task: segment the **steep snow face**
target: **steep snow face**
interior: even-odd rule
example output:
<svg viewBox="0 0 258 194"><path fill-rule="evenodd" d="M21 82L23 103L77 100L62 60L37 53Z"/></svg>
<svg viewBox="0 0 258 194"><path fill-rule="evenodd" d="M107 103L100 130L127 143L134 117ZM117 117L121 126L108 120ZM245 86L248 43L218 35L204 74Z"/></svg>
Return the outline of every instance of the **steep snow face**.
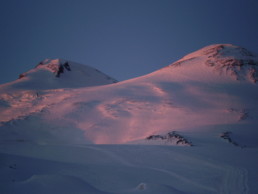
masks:
<svg viewBox="0 0 258 194"><path fill-rule="evenodd" d="M24 89L37 90L48 89L69 88L76 88L83 87L100 85L109 84L117 82L116 80L106 75L98 70L88 66L65 60L61 59L53 59L55 60L46 59L38 64L35 68L27 72L20 74L19 79L15 81L8 84L3 85L15 89Z"/></svg>
<svg viewBox="0 0 258 194"><path fill-rule="evenodd" d="M227 144L227 141L222 141L221 134L230 131L234 137L238 137L238 141L232 139L232 141L244 146L258 147L257 141L258 133L256 129L258 124L258 102L258 84L247 76L250 67L257 68L257 58L244 49L230 45L212 45L189 55L167 67L147 75L115 84L101 86L50 90L26 90L3 93L0 100L1 110L1 122L0 133L1 141L33 141L41 143L56 141L105 144L122 143L133 143L156 144L156 139L162 144L177 145L178 139L164 135L174 131L193 145L199 145L200 139L208 137L210 142L219 142ZM230 57L237 61L242 61L244 65L240 67L226 63L219 63L228 57ZM227 67L237 72L241 79L236 80L232 74L227 71ZM53 77L60 80L71 72L64 68L64 73ZM50 68L48 72L57 70L44 64L36 68ZM152 136L162 137L149 140L147 139ZM248 60L253 60L255 64L249 64ZM221 73L216 67L222 68ZM73 65L70 70L73 71Z"/></svg>

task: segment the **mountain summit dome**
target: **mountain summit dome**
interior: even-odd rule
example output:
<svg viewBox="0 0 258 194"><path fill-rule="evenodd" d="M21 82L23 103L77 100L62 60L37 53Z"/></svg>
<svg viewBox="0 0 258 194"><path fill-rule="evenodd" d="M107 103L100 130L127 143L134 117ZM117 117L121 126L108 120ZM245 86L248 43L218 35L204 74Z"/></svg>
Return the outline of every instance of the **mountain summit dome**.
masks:
<svg viewBox="0 0 258 194"><path fill-rule="evenodd" d="M19 79L7 84L9 87L23 89L37 89L35 90L43 89L47 89L70 88L75 88L93 86L103 85L115 83L118 81L94 68L89 66L62 59L46 59L41 62L34 68L24 73L20 74Z"/></svg>
<svg viewBox="0 0 258 194"><path fill-rule="evenodd" d="M213 44L215 45L210 45L202 48L183 57L181 60L186 60L191 58L203 56L212 57L225 57L229 56L237 58L248 58L256 56L253 53L242 47L230 44Z"/></svg>
<svg viewBox="0 0 258 194"><path fill-rule="evenodd" d="M258 56L257 56L251 52L244 48L230 44L214 44L216 45L211 45L203 48L187 55L181 59L174 63L169 66L175 67L183 65L184 63L191 64L197 64L198 67L195 67L195 70L200 69L200 65L202 64L208 67L211 67L214 72L220 75L225 75L230 77L235 80L248 80L254 83L258 82Z"/></svg>

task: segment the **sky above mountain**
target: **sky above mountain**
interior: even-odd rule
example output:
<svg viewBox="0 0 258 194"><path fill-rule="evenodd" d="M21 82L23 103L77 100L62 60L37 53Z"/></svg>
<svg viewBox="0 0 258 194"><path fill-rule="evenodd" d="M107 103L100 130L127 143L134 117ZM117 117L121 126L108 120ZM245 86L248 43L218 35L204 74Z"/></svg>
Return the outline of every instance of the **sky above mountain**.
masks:
<svg viewBox="0 0 258 194"><path fill-rule="evenodd" d="M208 45L218 43L230 43L244 47L253 52L258 52L258 41L257 37L258 25L258 2L254 0L232 0L224 1L220 0L214 1L196 0L198 1L166 0L77 0L57 0L53 1L47 0L21 0L2 0L0 4L0 21L1 25L0 32L0 58L1 70L0 83L8 82L17 78L19 74L25 72L46 58L63 58L92 66L119 80L124 80L146 74L168 65L189 53Z"/></svg>

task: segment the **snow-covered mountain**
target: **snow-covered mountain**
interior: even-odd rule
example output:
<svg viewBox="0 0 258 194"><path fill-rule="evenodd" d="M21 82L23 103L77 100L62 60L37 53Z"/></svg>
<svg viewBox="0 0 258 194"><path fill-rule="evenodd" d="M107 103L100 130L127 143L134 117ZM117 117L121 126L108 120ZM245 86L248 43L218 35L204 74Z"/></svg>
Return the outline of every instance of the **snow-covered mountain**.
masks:
<svg viewBox="0 0 258 194"><path fill-rule="evenodd" d="M18 139L26 141L51 141L57 137L66 141L73 142L82 141L100 144L107 143L127 143L145 139L151 135L166 133L173 131L190 132L203 130L207 132L216 129L218 134L224 130L231 130L232 126L256 126L258 113L257 100L258 93L256 81L257 77L258 58L245 49L231 45L212 45L190 54L176 62L162 69L147 75L118 83L93 87L82 87L83 84L92 86L97 84L114 82L114 80L88 67L80 66L74 63L69 64L70 71L64 67L63 72L59 76L60 65L65 63L57 60L44 62L25 74L21 79L1 87L1 117L2 125L0 133L11 134L3 136L2 141L6 139ZM42 138L42 133L49 135ZM83 67L88 71L82 71ZM27 129L38 129L32 131ZM236 129L237 134L240 129ZM72 88L80 86L80 88Z"/></svg>
<svg viewBox="0 0 258 194"><path fill-rule="evenodd" d="M69 88L75 88L91 86L103 85L108 84L115 83L118 81L103 73L96 69L89 66L83 65L77 63L62 59L53 59L55 60L46 59L38 64L36 67L26 72L19 75L19 79L1 86L2 91L4 87L7 91L11 89L18 90L44 90L48 89Z"/></svg>
<svg viewBox="0 0 258 194"><path fill-rule="evenodd" d="M116 83L114 79L108 77L89 67L62 60L55 60L43 62L33 69L21 75L21 79L0 86L0 109L1 113L0 136L1 150L11 170L19 168L10 163L16 160L22 165L29 160L25 157L31 157L47 165L46 169L55 175L33 175L37 168L33 169L31 174L26 172L21 180L25 181L15 185L15 190L24 189L25 194L31 186L37 191L35 186L40 182L63 192L72 188L77 188L76 193L84 192L95 193L246 193L256 193L258 188L254 182L246 179L257 180L257 168L258 158L253 156L257 154L258 144L258 83L258 56L243 48L228 44L218 44L203 48L186 56L170 65L147 75ZM50 165L61 170L56 161L61 162L63 167L68 170L57 172ZM9 192L13 185L9 183L4 189ZM124 145L94 145L94 144L128 144ZM8 177L12 177L7 169L3 168ZM60 188L63 183L69 187L65 189ZM169 147L152 145L172 145ZM17 158L16 154L26 158ZM55 181L57 186L49 183ZM82 173L80 169L84 169L86 173ZM55 157L47 153L54 153ZM50 160L50 163L43 160Z"/></svg>

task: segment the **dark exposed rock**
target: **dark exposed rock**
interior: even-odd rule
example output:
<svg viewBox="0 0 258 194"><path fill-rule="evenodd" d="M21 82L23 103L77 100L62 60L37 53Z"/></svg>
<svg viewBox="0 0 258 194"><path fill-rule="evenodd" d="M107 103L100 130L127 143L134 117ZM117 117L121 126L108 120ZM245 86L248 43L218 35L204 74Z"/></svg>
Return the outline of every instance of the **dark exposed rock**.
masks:
<svg viewBox="0 0 258 194"><path fill-rule="evenodd" d="M152 140L163 139L161 140L165 139L165 137L160 135L152 135L146 138L148 140Z"/></svg>
<svg viewBox="0 0 258 194"><path fill-rule="evenodd" d="M239 47L226 48L225 46L221 45L212 48L205 51L206 56L207 54L208 56L208 60L206 61L206 65L214 68L215 71L220 73L221 74L225 73L231 76L236 80L244 80L248 79L255 84L258 80L258 76L257 72L258 68L258 63L257 58L255 58L253 54L247 50L243 48Z"/></svg>
<svg viewBox="0 0 258 194"><path fill-rule="evenodd" d="M18 79L22 79L23 78L27 76L25 75L27 74L24 73L20 74Z"/></svg>
<svg viewBox="0 0 258 194"><path fill-rule="evenodd" d="M65 64L59 64L58 71L57 69L56 77L60 77L60 74L64 73L65 68L67 71L71 71L71 68L68 62L63 63Z"/></svg>
<svg viewBox="0 0 258 194"><path fill-rule="evenodd" d="M66 70L71 71L71 70L70 66L68 62L65 62L63 65Z"/></svg>
<svg viewBox="0 0 258 194"><path fill-rule="evenodd" d="M236 146L243 148L246 146L242 146L240 145L235 141L231 138L232 132L228 131L224 132L220 135L221 138L226 140L233 145Z"/></svg>
<svg viewBox="0 0 258 194"><path fill-rule="evenodd" d="M151 135L146 138L148 140L160 140L168 142L174 142L178 145L184 145L193 146L193 144L181 135L180 135L175 131L171 131L173 132L170 132L164 135Z"/></svg>
<svg viewBox="0 0 258 194"><path fill-rule="evenodd" d="M57 72L56 77L60 77L60 74L63 73L64 73L64 67L61 63L59 66L59 68Z"/></svg>

